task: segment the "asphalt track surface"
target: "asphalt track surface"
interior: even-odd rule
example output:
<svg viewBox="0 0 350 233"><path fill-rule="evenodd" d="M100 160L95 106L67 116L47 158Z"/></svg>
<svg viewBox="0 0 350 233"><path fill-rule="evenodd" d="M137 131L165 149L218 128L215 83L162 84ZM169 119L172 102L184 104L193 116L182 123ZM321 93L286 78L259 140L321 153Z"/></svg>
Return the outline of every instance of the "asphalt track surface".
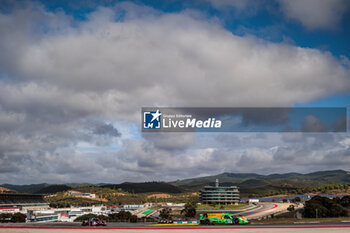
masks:
<svg viewBox="0 0 350 233"><path fill-rule="evenodd" d="M325 232L350 233L350 222L336 222L332 223L314 223L292 224L277 224L269 225L265 224L249 225L238 225L234 226L230 225L210 226L149 226L142 224L129 224L111 223L106 227L86 227L80 226L80 223L61 223L19 224L4 224L0 225L0 233L42 233L46 232L51 233L65 232L72 233L80 233L97 232L101 233L110 232L135 233L144 231L148 232L165 233L165 232L180 233L186 232L187 233L197 232L204 233L211 233L220 232L224 233L233 232L251 233L255 232L259 233L272 232L284 232L289 233L294 232L321 233Z"/></svg>
<svg viewBox="0 0 350 233"><path fill-rule="evenodd" d="M249 216L256 215L261 213L262 215L267 211L272 210L278 207L278 205L276 204L270 203L272 204L261 204L261 208L255 209L248 211L246 211L238 213L239 214L241 214L249 218Z"/></svg>

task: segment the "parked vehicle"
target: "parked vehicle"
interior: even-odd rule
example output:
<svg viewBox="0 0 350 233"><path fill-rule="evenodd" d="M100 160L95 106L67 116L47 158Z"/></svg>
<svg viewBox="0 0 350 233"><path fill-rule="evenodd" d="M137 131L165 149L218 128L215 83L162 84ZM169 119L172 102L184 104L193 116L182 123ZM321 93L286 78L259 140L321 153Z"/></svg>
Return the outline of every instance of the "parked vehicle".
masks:
<svg viewBox="0 0 350 233"><path fill-rule="evenodd" d="M223 224L249 224L249 222L246 217L242 216L236 216L232 214L228 213L206 213L200 215L200 224L206 225Z"/></svg>

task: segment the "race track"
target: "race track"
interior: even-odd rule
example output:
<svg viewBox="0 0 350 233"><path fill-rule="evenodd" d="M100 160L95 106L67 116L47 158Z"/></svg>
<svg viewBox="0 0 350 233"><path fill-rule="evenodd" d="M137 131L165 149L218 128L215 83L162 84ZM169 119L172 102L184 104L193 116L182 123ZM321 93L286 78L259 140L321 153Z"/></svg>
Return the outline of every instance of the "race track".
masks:
<svg viewBox="0 0 350 233"><path fill-rule="evenodd" d="M190 233L194 232L207 233L224 232L222 233L231 232L251 233L255 232L259 233L272 232L304 232L308 233L329 232L337 232L341 233L350 232L350 222L339 222L337 223L326 223L296 224L262 225L256 225L234 226L230 225L222 226L159 226L155 227L142 225L128 224L111 224L107 227L82 227L78 224L71 223L71 224L56 223L36 224L16 224L0 225L0 232L7 233L45 233L43 232L54 233L64 232L73 233L87 233L92 231L101 233L110 232L135 233L144 231L149 232L163 233L171 231L173 233L184 233L182 232Z"/></svg>

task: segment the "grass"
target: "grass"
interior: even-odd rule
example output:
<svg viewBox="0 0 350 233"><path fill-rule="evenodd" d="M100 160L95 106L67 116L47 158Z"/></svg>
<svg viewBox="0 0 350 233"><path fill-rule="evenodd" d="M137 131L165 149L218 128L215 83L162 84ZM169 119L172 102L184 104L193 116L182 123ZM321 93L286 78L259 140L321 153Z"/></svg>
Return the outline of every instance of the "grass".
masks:
<svg viewBox="0 0 350 233"><path fill-rule="evenodd" d="M148 210L143 212L142 214L146 215L156 210L157 209L150 209Z"/></svg>
<svg viewBox="0 0 350 233"><path fill-rule="evenodd" d="M243 209L248 207L250 206L246 204L230 205L213 205L201 204L197 206L197 209L204 210L234 210Z"/></svg>

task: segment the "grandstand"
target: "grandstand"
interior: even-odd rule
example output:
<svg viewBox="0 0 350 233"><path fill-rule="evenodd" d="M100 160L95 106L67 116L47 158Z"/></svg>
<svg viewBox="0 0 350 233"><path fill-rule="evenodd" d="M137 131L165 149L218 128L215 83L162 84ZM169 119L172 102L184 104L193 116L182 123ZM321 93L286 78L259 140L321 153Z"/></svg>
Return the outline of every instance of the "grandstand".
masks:
<svg viewBox="0 0 350 233"><path fill-rule="evenodd" d="M5 194L0 194L0 210L1 212L5 212L11 210L44 210L49 208L49 204L44 200L42 195L32 194L13 194L7 193Z"/></svg>

